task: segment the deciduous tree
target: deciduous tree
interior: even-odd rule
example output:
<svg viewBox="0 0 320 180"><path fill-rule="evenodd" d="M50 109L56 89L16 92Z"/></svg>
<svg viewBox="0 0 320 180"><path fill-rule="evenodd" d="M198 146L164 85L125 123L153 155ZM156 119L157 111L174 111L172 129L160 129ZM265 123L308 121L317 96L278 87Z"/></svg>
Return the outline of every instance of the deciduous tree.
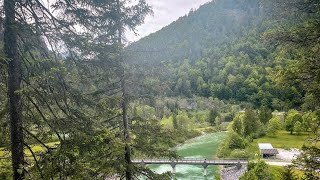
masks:
<svg viewBox="0 0 320 180"><path fill-rule="evenodd" d="M274 135L272 136L276 135L277 131L279 131L280 130L282 126L281 125L280 119L277 117L273 117L275 118L270 119L267 125L267 131L269 135Z"/></svg>

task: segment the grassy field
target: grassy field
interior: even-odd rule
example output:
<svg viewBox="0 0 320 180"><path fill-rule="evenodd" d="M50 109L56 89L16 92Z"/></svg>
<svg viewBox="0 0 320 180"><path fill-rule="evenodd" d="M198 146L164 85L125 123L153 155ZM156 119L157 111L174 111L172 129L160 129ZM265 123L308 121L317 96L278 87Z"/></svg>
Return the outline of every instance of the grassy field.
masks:
<svg viewBox="0 0 320 180"><path fill-rule="evenodd" d="M9 177L11 173L11 165L10 152L5 148L0 148L0 179L6 179L3 177ZM44 147L39 144L35 144L37 145L31 145L32 151L36 154L38 154L44 151L45 150ZM24 150L26 158L26 159L28 162L32 162L34 161L32 155L32 153L27 149ZM49 147L55 147L60 143L58 142L52 142L51 143L47 143L45 144Z"/></svg>
<svg viewBox="0 0 320 180"><path fill-rule="evenodd" d="M35 144L37 145L31 145L32 151L37 154L38 153L43 152L45 150L44 147L39 144ZM0 158L3 157L9 157L9 152L4 148L0 148ZM58 142L53 142L49 143L44 143L49 147L55 147L60 143ZM31 152L27 149L25 149L25 155L28 156L32 156Z"/></svg>
<svg viewBox="0 0 320 180"><path fill-rule="evenodd" d="M276 136L272 137L271 136L267 136L253 140L253 144L256 145L259 143L271 143L274 148L282 148L284 149L295 148L302 149L300 148L304 145L311 145L307 143L306 144L306 140L311 137L312 137L311 132L310 134L306 133L303 133L299 135L295 134L291 135L289 132L282 130L277 133ZM317 146L320 147L320 146L319 142Z"/></svg>
<svg viewBox="0 0 320 180"><path fill-rule="evenodd" d="M296 148L301 149L303 145L311 145L306 140L311 137L310 135L306 133L298 135L294 134L292 136L289 132L282 130L277 133L276 136L270 137L272 136L266 136L256 139L253 140L246 148L246 152L249 152L249 156L251 159L255 159L259 153L258 143L271 143L274 148L280 148L285 149ZM316 146L320 148L320 144L319 142Z"/></svg>

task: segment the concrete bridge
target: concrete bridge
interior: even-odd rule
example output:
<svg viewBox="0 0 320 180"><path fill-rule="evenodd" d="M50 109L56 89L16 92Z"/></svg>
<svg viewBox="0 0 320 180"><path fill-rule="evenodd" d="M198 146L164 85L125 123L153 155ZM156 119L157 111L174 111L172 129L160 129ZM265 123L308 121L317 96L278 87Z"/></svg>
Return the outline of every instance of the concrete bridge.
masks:
<svg viewBox="0 0 320 180"><path fill-rule="evenodd" d="M199 165L203 166L204 170L204 174L206 177L207 173L207 167L210 165L219 165L232 166L236 166L239 170L242 166L243 165L247 165L248 163L248 159L216 159L212 160L200 159L179 159L175 160L163 159L142 159L138 160L132 160L132 163L138 164L142 164L140 165L143 166L150 164L160 164L158 165L165 164L170 165L172 168L172 173L175 174L176 172L176 165Z"/></svg>

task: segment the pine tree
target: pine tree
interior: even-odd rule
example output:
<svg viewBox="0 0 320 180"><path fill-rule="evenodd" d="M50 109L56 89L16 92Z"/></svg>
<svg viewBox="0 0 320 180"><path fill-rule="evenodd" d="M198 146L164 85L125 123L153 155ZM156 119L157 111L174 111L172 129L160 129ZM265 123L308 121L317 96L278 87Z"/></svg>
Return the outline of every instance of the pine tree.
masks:
<svg viewBox="0 0 320 180"><path fill-rule="evenodd" d="M232 125L233 132L234 131L240 135L242 135L243 129L242 124L243 118L244 117L239 114L237 115L236 116L233 120Z"/></svg>
<svg viewBox="0 0 320 180"><path fill-rule="evenodd" d="M177 119L177 115L174 113L172 117L173 118L172 123L173 121L173 127L174 129L178 129L179 127Z"/></svg>
<svg viewBox="0 0 320 180"><path fill-rule="evenodd" d="M272 112L270 108L269 110L269 108L265 106L261 106L259 110L258 117L259 115L259 119L261 123L266 124L272 117Z"/></svg>
<svg viewBox="0 0 320 180"><path fill-rule="evenodd" d="M290 165L286 167L285 166L285 170L283 174L283 179L288 180L295 180L298 178L295 178L295 176L293 172L293 167L294 166Z"/></svg>
<svg viewBox="0 0 320 180"><path fill-rule="evenodd" d="M9 106L10 124L11 140L11 144L13 179L15 180L24 179L24 154L23 149L24 145L23 132L22 130L23 126L21 95L17 92L21 89L21 82L22 78L21 69L21 60L18 53L18 40L17 23L15 19L16 15L16 11L15 2L10 0L4 0L5 21L4 40L4 47L6 58L8 58L8 94Z"/></svg>
<svg viewBox="0 0 320 180"><path fill-rule="evenodd" d="M259 125L259 121L255 113L251 108L247 108L245 111L245 113L243 119L243 133L245 137L249 136L256 132L256 129L257 131Z"/></svg>
<svg viewBox="0 0 320 180"><path fill-rule="evenodd" d="M8 69L8 93L11 115L11 134L13 173L13 179L23 179L24 172L28 170L33 176L44 179L48 178L85 178L90 179L96 174L107 176L111 173L123 174L122 167L113 165L123 153L119 147L125 147L122 142L123 136L119 136L119 116L119 95L118 91L121 87L121 73L123 68L119 61L121 47L117 41L118 34L117 30L126 28L133 30L138 25L142 23L145 17L150 11L150 7L143 0L135 5L129 5L127 1L99 1L91 0L50 2L49 7L40 1L4 1L4 10L6 18L5 31L5 52L9 60ZM23 147L29 149L34 159L35 166L24 168ZM41 144L43 150L40 160L29 145L34 143ZM60 144L53 147L46 146L45 142L52 139L56 137ZM22 140L22 130L23 130L26 138ZM122 10L117 14L119 5ZM99 158L107 154L104 158Z"/></svg>
<svg viewBox="0 0 320 180"><path fill-rule="evenodd" d="M217 116L219 115L218 111L215 109L211 109L209 113L208 120L209 124L212 126L216 125L216 121L215 121Z"/></svg>

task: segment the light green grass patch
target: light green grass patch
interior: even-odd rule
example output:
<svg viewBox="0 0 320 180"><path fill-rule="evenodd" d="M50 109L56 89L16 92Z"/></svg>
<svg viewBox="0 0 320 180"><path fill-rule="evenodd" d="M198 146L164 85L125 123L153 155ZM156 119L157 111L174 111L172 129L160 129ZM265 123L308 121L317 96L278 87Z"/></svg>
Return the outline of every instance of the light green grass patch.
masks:
<svg viewBox="0 0 320 180"><path fill-rule="evenodd" d="M42 145L38 144L36 145L32 145L31 147L32 151L36 154L43 152L46 150ZM51 147L55 147L61 143L57 142L49 142L51 143L46 143L46 146ZM32 156L32 154L29 149L25 149L25 154L28 156Z"/></svg>
<svg viewBox="0 0 320 180"><path fill-rule="evenodd" d="M42 145L38 144L36 145L31 145L31 148L34 153L37 154L45 151L45 149ZM0 157L9 157L9 151L8 151L4 148L0 148ZM46 146L51 147L56 147L61 143L59 142L49 142L51 143L46 143L45 142ZM32 154L29 149L25 148L25 152L26 156L32 156Z"/></svg>
<svg viewBox="0 0 320 180"><path fill-rule="evenodd" d="M285 149L296 148L301 149L303 145L311 145L305 141L307 140L307 139L313 136L311 134L305 133L299 135L295 134L291 135L289 132L285 131L282 130L277 133L276 136L272 137L271 136L267 136L260 138L254 140L253 142L256 146L259 143L271 143L274 148L281 148Z"/></svg>

